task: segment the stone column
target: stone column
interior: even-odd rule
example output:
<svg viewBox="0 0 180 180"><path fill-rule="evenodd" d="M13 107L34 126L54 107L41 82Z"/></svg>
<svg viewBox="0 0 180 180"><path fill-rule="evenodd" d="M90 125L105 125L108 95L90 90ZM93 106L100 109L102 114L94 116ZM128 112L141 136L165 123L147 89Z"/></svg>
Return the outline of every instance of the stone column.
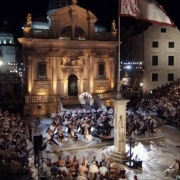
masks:
<svg viewBox="0 0 180 180"><path fill-rule="evenodd" d="M55 58L51 58L52 62L52 94L55 95L57 94L57 73L58 75L57 69L58 65L57 64L57 59Z"/></svg>
<svg viewBox="0 0 180 180"><path fill-rule="evenodd" d="M107 150L110 157L111 158L115 160L117 162L122 163L125 161L127 161L126 148L125 150L126 146L126 108L127 102L130 100L120 99L113 99L114 105L114 146L113 146L108 150Z"/></svg>

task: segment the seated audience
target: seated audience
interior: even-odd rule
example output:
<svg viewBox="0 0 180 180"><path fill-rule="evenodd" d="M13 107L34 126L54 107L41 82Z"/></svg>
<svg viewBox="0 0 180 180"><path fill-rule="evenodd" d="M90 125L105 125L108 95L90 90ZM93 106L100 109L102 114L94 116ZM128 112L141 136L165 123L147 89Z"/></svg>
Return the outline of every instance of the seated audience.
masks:
<svg viewBox="0 0 180 180"><path fill-rule="evenodd" d="M179 160L175 159L171 165L168 167L170 168L167 168L164 172L165 177L166 176L170 173L174 174L178 172L179 170Z"/></svg>
<svg viewBox="0 0 180 180"><path fill-rule="evenodd" d="M56 163L58 167L63 166L65 166L65 164L64 160L60 154L58 157L58 159Z"/></svg>
<svg viewBox="0 0 180 180"><path fill-rule="evenodd" d="M82 166L81 164L78 169L80 174L87 174L88 173L88 169L85 163L86 162L82 162Z"/></svg>
<svg viewBox="0 0 180 180"><path fill-rule="evenodd" d="M65 161L65 166L68 168L72 167L71 166L71 162L72 162L69 155L67 155Z"/></svg>
<svg viewBox="0 0 180 180"><path fill-rule="evenodd" d="M57 176L59 172L59 167L55 164L57 163L53 163L50 169L51 175L56 176Z"/></svg>
<svg viewBox="0 0 180 180"><path fill-rule="evenodd" d="M108 174L108 168L106 166L105 162L103 162L101 167L99 167L99 171L100 179L106 179Z"/></svg>

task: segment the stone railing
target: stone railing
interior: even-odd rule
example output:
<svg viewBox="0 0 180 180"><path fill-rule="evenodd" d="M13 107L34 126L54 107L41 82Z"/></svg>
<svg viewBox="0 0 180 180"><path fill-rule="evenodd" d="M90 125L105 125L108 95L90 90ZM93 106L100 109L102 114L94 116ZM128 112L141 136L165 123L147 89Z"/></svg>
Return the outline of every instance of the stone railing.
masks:
<svg viewBox="0 0 180 180"><path fill-rule="evenodd" d="M129 99L129 94L124 92L123 93L113 92L106 92L104 93L97 93L98 97L102 100L115 99L125 99L123 98L128 99Z"/></svg>
<svg viewBox="0 0 180 180"><path fill-rule="evenodd" d="M52 102L50 103L54 102L58 102L59 100L58 101L58 96L52 96L54 95L50 96L45 95L43 96L25 96L25 101L26 105L28 103L49 103Z"/></svg>
<svg viewBox="0 0 180 180"><path fill-rule="evenodd" d="M39 38L44 39L51 38L55 39L53 38L57 38L59 37L53 37L53 36L50 31L49 29L30 29L28 32L24 31L24 37L29 38ZM117 41L117 32L114 33L110 32L96 32L94 35L94 40L99 41ZM66 40L70 40L69 36L64 38L59 38L60 39ZM74 40L87 40L85 39L79 38L77 39L77 38Z"/></svg>

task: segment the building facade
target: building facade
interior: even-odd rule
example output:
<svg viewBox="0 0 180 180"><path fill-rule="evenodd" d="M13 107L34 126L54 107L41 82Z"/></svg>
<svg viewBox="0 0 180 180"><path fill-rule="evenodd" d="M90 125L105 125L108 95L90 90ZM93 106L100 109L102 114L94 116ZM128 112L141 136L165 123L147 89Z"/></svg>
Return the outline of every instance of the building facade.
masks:
<svg viewBox="0 0 180 180"><path fill-rule="evenodd" d="M142 89L144 93L148 93L152 92L152 90L162 86L166 84L177 80L180 76L180 31L176 28L166 26L162 26L154 24L148 27L144 32L139 34L135 36L130 37L127 39L127 43L125 43L126 50L122 54L122 61L129 59L132 63L143 62L144 64L144 68L141 76L135 75L133 76L139 77L138 82L138 86ZM142 82L141 87L139 86Z"/></svg>
<svg viewBox="0 0 180 180"><path fill-rule="evenodd" d="M104 28L96 25L97 17L91 12L77 5L76 1L68 2L70 1L51 0L47 12L47 20L37 19L39 20L32 20L31 14L27 14L27 22L23 29L24 35L22 38L18 38L19 43L22 44L22 48L25 70L25 85L27 94L25 100L26 106L32 114L46 114L58 111L58 106L59 98L63 98L78 97L81 93L86 92L91 94L96 93L100 93L113 90L115 89L117 77L116 72L118 51L117 32L113 28L111 32L107 32Z"/></svg>

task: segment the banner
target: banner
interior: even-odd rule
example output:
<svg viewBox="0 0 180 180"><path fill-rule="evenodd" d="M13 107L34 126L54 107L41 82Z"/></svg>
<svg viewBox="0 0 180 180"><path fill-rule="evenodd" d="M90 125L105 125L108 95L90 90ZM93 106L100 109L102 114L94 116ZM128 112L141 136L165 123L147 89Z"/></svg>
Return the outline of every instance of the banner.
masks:
<svg viewBox="0 0 180 180"><path fill-rule="evenodd" d="M173 22L171 20L167 15L162 6L158 4L155 0L120 0L120 16L130 16L137 19L141 19L152 23L162 24L161 25L175 26Z"/></svg>

